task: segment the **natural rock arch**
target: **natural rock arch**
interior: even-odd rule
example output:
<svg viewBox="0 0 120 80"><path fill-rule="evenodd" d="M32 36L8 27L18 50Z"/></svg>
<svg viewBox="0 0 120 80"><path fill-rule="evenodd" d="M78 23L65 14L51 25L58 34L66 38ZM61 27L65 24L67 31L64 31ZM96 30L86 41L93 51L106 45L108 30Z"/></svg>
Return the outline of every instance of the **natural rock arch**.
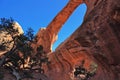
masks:
<svg viewBox="0 0 120 80"><path fill-rule="evenodd" d="M98 68L96 76L90 79L99 80L119 80L119 72L115 72L119 70L119 67L118 67L120 63L118 62L120 58L119 56L119 52L120 46L117 44L120 44L119 41L119 36L118 36L120 33L118 33L119 30L116 30L115 28L119 29L120 24L119 23L119 18L114 18L115 15L119 17L118 15L119 11L118 9L120 9L119 4L120 4L118 0L115 2L112 0L107 1L105 0L94 0L90 1L86 0L82 1L83 0L79 0L75 2L74 1L76 0L72 0L69 2L73 5L74 4L78 6L79 5L84 2L86 3L88 9L87 10L86 17L85 15L84 21L81 27L72 34L66 41L61 44L53 54L48 55L52 63L48 66L50 67L45 66L46 74L49 78L49 80L68 80L73 79L71 80L76 80L73 76L71 77L72 72L77 64L79 64L80 61L85 60L85 68L88 69L91 64L92 63L96 63L98 66ZM116 36L113 31L117 31L117 32ZM113 45L114 48L111 48L110 45ZM106 38L107 35L107 40ZM114 38L114 43L113 41Z"/></svg>
<svg viewBox="0 0 120 80"><path fill-rule="evenodd" d="M119 80L120 78L120 61L120 56L119 52L120 48L120 27L119 29L120 23L120 2L119 0L113 1L115 0L70 0L64 9L54 18L53 22L50 23L46 29L43 29L38 32L37 37L32 45L34 47L41 45L43 45L44 49L47 53L51 52L51 45L53 44L56 39L57 34L60 29L64 23L75 9L78 6L82 3L86 3L88 9L83 23L80 28L79 28L63 43L58 47L56 51L50 54L48 54L48 56L51 62L52 63L48 65L44 65L45 74L48 79L49 80L77 80L74 76L73 72L75 68L76 65L79 65L82 60L85 60L84 67L89 70L89 66L93 63L97 64L98 66L97 72L95 76L90 79L91 80ZM64 11L65 14L67 10L68 14L69 15L62 15ZM63 21L62 17L64 17Z"/></svg>
<svg viewBox="0 0 120 80"><path fill-rule="evenodd" d="M52 51L52 46L57 39L57 35L60 30L62 26L67 20L76 8L82 3L83 3L82 0L77 1L79 2L73 1L69 1L67 5L60 11L50 24L45 28L41 28L38 32L36 36L37 43L36 41L35 45L36 43L39 47L39 45L43 45L45 52L48 53ZM33 45L34 47L34 44Z"/></svg>

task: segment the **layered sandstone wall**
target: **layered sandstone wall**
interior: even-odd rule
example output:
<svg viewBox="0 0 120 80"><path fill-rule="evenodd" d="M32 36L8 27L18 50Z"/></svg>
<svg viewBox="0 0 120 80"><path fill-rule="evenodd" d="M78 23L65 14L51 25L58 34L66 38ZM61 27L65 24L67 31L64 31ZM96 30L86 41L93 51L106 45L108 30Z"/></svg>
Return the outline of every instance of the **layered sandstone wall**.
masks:
<svg viewBox="0 0 120 80"><path fill-rule="evenodd" d="M43 80L81 80L77 78L74 75L75 66L80 64L84 59L85 61L84 66L88 71L89 69L91 64L95 64L98 65L96 75L90 78L89 80L120 80L120 33L120 2L119 0L113 1L115 0L82 0L71 0L69 6L73 6L76 5L76 7L80 4L84 2L87 6L87 12L82 25L65 41L57 48L55 52L53 52L50 54L48 54L48 57L51 62L49 65L44 64L43 67L45 71L45 75L36 73L33 72L32 75L36 77L35 78L29 80L36 80L41 78ZM56 24L62 25L67 18L63 21L64 22L59 23L59 18L57 23L56 21L57 21L55 17L55 21L53 19L53 23L57 25L48 29L50 30L49 31L47 32L45 31L49 28L39 31L37 35L41 35L43 37L38 37L38 40L34 46L38 46L38 44L42 45L43 44L39 42L41 42L45 43L43 47L46 52L50 52L51 43L53 43L56 39L56 35L59 30L61 27ZM60 14L60 20L62 20L62 16L64 16ZM69 11L71 7L68 7L68 9ZM48 34L51 35L51 36L46 35ZM53 32L50 32L51 29ZM71 11L74 11L75 7L74 9ZM53 31L57 31L57 32L53 33L55 32ZM46 39L46 43L44 42ZM4 80L8 80L10 79L6 79ZM25 79L23 80L27 80L29 79ZM66 16L70 16L70 13L69 15ZM47 47L44 46L48 45L47 46ZM48 39L48 43L47 41Z"/></svg>
<svg viewBox="0 0 120 80"><path fill-rule="evenodd" d="M75 32L64 42L58 47L54 53L55 54L51 54L50 58L52 63L51 63L50 67L53 67L49 69L46 72L48 76L52 80L68 80L72 79L73 80L77 80L72 76L70 75L74 74L72 72L75 67L74 66L78 64L80 61L84 59L85 61L85 67L88 68L91 63L94 62L98 65L98 68L96 76L93 77L89 80L120 80L120 45L120 21L120 4L119 0L113 1L115 0L96 0L92 1L84 2L88 5L87 6L88 9L83 23Z"/></svg>
<svg viewBox="0 0 120 80"><path fill-rule="evenodd" d="M59 32L61 28L70 16L78 6L82 3L84 2L81 0L77 0L73 1L75 0L70 0L67 4L55 17L49 25L45 28L41 28L38 32L36 36L37 38L36 39L36 43L32 45L34 46L35 44L36 47L40 45L42 45L44 47L44 51L47 53L52 52L52 46L57 39L58 33Z"/></svg>

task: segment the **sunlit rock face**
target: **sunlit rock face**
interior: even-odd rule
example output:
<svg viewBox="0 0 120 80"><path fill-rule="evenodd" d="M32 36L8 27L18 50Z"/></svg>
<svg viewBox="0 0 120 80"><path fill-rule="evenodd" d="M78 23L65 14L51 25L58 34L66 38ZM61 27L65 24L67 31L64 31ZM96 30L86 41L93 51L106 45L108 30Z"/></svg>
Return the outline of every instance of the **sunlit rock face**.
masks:
<svg viewBox="0 0 120 80"><path fill-rule="evenodd" d="M37 34L36 38L37 42L37 43L35 44L36 48L38 46L41 45L44 47L44 51L47 53L52 52L52 48L53 40L54 42L56 40L56 36L53 37L51 41L52 34L51 36L50 33L47 29L46 31L46 28L41 28ZM36 47L36 45L37 44L37 46Z"/></svg>
<svg viewBox="0 0 120 80"><path fill-rule="evenodd" d="M0 31L0 45L4 44L5 48L3 50L1 47L0 52L0 56L11 49L14 43L13 39L11 38L17 36L18 36L24 33L22 28L17 22L13 22L13 29L18 31L16 32L18 33L13 34L15 35L10 35L7 31L3 30Z"/></svg>
<svg viewBox="0 0 120 80"><path fill-rule="evenodd" d="M33 47L37 46L36 47L40 45L42 45L44 47L44 51L47 53L53 52L52 51L52 46L57 39L58 33L64 24L70 16L78 6L82 3L83 3L83 0L70 0L66 6L57 14L57 17L56 15L52 22L50 22L46 28L41 28L38 32L36 36L36 43L31 45L35 46Z"/></svg>
<svg viewBox="0 0 120 80"><path fill-rule="evenodd" d="M77 80L74 76L73 72L77 64L78 66L80 61L85 60L84 68L89 69L89 67L92 63L96 63L98 66L97 72L95 76L90 78L89 80L119 80L120 66L120 62L119 64L120 58L120 54L119 52L120 48L119 44L120 45L120 21L119 15L120 11L119 12L120 6L119 7L120 3L118 0L116 2L113 0L108 0L110 1L104 0L95 0L91 1L85 0L87 7L88 8L84 20L83 24L64 42L59 46L53 54L48 55L51 62L52 63L48 65L44 65L45 73L49 79L47 80ZM54 29L56 29L52 31L58 30L58 29L52 28ZM52 30L50 27L49 30ZM47 38L49 38L48 35Z"/></svg>
<svg viewBox="0 0 120 80"><path fill-rule="evenodd" d="M13 40L10 34L7 33L9 32L4 31L0 31L0 44L2 47L2 43L5 47L3 50L1 46L0 51L0 56L6 52L10 50L13 45L14 42L11 40ZM4 45L4 43L5 43L5 44Z"/></svg>
<svg viewBox="0 0 120 80"><path fill-rule="evenodd" d="M31 80L40 79L40 77L41 77L42 80L79 80L81 79L77 79L74 75L75 66L81 64L79 63L83 60L85 60L85 62L84 67L89 70L89 66L93 63L97 64L98 66L97 70L96 75L90 78L89 80L120 80L120 35L120 1L118 0L84 0L87 5L88 9L83 23L71 36L56 49L56 51L48 55L49 59L51 62L50 64L46 65L44 63L43 67L45 71L44 76L44 77L38 76L35 77L35 79L31 79ZM46 41L50 37L46 35L48 34L44 28L41 33L45 33L46 37L47 36ZM33 74L31 75L37 75L37 73ZM34 44L34 46L37 46L37 44ZM49 39L48 41L47 45L49 43ZM78 0L74 0L72 1L76 1ZM6 79L4 80L8 80L10 79ZM29 79L25 79L23 80L27 80ZM38 42L40 40L39 38Z"/></svg>
<svg viewBox="0 0 120 80"><path fill-rule="evenodd" d="M46 71L47 75L49 78L49 80L75 80L77 79L72 76L73 73L72 72L74 68L74 66L78 64L78 62L84 59L86 61L85 63L85 67L88 68L91 63L91 62L95 62L98 66L97 72L95 76L90 78L89 80L120 80L120 37L120 13L120 4L119 0L113 1L115 0L93 0L95 1L90 1L86 2L88 9L83 23L81 27L78 29L64 42L58 47L54 53L49 56L52 63L49 65L47 70Z"/></svg>
<svg viewBox="0 0 120 80"><path fill-rule="evenodd" d="M17 36L18 35L20 35L24 33L24 32L22 28L18 22L13 22L13 29L18 30Z"/></svg>

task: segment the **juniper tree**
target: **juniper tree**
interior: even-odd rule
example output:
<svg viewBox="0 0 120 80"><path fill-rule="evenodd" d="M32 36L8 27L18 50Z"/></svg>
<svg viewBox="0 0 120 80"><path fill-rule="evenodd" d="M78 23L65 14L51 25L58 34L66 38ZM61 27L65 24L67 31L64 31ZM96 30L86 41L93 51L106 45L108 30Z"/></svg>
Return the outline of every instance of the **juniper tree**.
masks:
<svg viewBox="0 0 120 80"><path fill-rule="evenodd" d="M38 47L36 51L37 51L36 54L37 54L35 58L35 61L32 56L31 58L31 55L33 52L34 51L32 47L31 48L31 44L34 38L34 30L33 32L32 28L28 28L27 32L25 33L27 34L22 34L18 36L14 36L14 34L18 33L18 30L15 30L13 25L11 25L15 22L14 21L11 17L10 19L1 18L0 29L0 31L4 30L8 32L8 34L12 37L12 41L8 42L7 41L4 43L0 45L0 47L4 48L8 46L3 46L3 44L7 44L7 43L11 44L11 42L15 42L14 43L11 49L4 54L4 57L0 57L1 61L0 59L0 66L11 66L17 69L19 69L21 66L22 64L24 69L24 65L26 62L26 60L29 56L30 58L28 65L29 63L32 68L33 63L30 61L33 61L33 59L35 64L34 66L38 65L40 66L39 69L42 70L41 67L42 69L42 64L45 63L47 64L51 62L48 61L48 57L46 57L45 52L43 50L43 46L41 45Z"/></svg>

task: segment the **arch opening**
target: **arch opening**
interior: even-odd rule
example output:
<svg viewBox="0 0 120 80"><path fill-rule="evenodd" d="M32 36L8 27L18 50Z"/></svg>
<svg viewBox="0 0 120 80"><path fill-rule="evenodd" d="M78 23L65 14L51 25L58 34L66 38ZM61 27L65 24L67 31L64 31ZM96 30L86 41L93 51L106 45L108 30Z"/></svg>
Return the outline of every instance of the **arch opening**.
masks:
<svg viewBox="0 0 120 80"><path fill-rule="evenodd" d="M82 4L77 7L77 8L72 14L63 26L58 34L58 40L54 43L52 48L53 50L54 52L56 48L70 36L82 23L84 19L85 13L86 15L87 7L85 3Z"/></svg>

